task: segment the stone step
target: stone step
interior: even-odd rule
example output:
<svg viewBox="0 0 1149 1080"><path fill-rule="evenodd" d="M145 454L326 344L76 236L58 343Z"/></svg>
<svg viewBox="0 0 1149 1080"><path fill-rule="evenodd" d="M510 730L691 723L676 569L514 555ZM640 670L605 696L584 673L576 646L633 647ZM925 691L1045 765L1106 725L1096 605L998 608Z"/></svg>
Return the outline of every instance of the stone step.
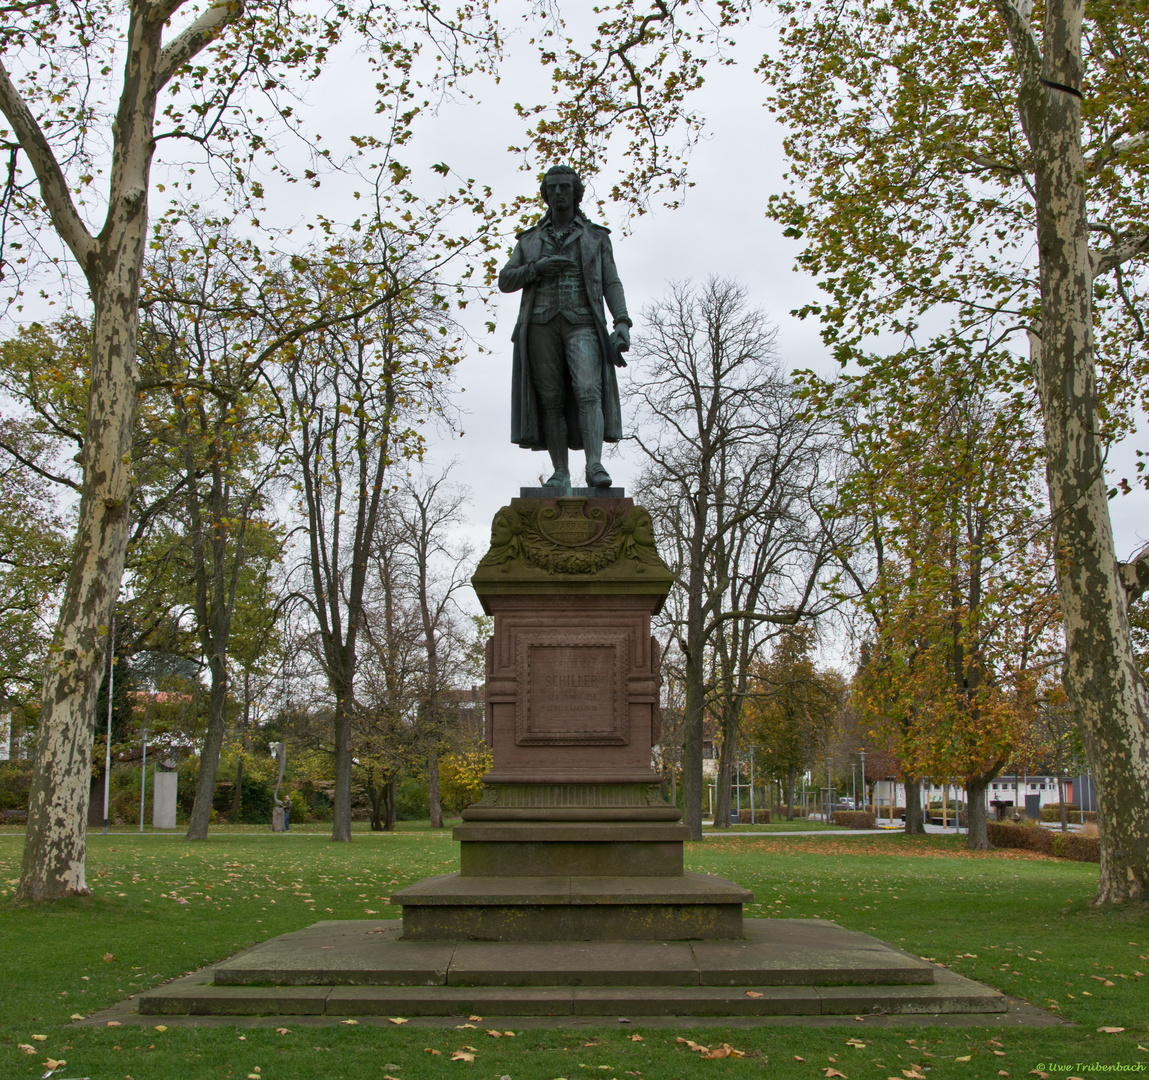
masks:
<svg viewBox="0 0 1149 1080"><path fill-rule="evenodd" d="M528 877L472 876L455 873L425 879L392 895L391 902L403 906L404 936L410 940L541 942L572 940L627 941L741 937L743 904L752 900L752 893L718 876L693 873L671 876L562 876Z"/></svg>
<svg viewBox="0 0 1149 1080"><path fill-rule="evenodd" d="M616 986L592 987L319 986L293 987L212 986L209 972L187 977L141 995L137 1005L141 1016L397 1016L408 1017L480 1015L489 1019L497 1017L599 1017L714 1016L747 1017L890 1014L1002 1014L1010 1009L1009 999L994 990L950 972L940 972L937 983L923 986L807 987L761 985L754 987L682 986L678 987Z"/></svg>
<svg viewBox="0 0 1149 1080"><path fill-rule="evenodd" d="M263 985L525 986L562 984L571 986L810 985L929 985L940 968L869 937L820 920L778 920L746 920L741 940L602 942L425 942L404 940L398 921L328 921L268 941L214 966L216 986Z"/></svg>

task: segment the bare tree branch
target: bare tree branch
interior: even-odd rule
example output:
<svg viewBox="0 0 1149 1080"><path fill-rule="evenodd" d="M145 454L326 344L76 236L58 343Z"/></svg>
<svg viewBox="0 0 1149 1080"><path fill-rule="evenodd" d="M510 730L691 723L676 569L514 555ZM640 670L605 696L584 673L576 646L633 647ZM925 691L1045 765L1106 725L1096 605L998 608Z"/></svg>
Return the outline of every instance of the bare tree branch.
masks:
<svg viewBox="0 0 1149 1080"><path fill-rule="evenodd" d="M34 170L40 185L41 194L56 230L71 250L86 274L90 276L94 269L96 242L84 224L71 198L66 179L42 130L22 97L14 86L6 69L0 63L0 109L12 125L16 135Z"/></svg>

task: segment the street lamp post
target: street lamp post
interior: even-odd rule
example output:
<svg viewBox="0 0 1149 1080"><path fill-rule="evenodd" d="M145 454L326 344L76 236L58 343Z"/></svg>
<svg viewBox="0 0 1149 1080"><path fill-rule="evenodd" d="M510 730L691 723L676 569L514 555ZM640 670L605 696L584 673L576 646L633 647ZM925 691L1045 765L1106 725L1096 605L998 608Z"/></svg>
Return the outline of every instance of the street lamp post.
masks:
<svg viewBox="0 0 1149 1080"><path fill-rule="evenodd" d="M865 810L866 789L865 770L865 759L866 753L864 749L859 750L861 762L861 783L863 794L863 802L864 800L863 810Z"/></svg>
<svg viewBox="0 0 1149 1080"><path fill-rule="evenodd" d="M856 764L851 762L851 797L852 807L855 811L857 809L856 794Z"/></svg>

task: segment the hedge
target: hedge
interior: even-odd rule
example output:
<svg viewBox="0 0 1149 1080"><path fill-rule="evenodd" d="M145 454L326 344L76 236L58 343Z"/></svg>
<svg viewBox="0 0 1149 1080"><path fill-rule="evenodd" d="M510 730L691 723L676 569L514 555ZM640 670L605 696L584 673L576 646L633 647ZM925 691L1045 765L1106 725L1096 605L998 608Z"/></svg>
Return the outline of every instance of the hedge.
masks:
<svg viewBox="0 0 1149 1080"><path fill-rule="evenodd" d="M1052 822L1059 823L1061 819L1060 806L1047 804L1041 807L1041 821L1046 822ZM1069 823L1079 823L1081 819L1080 807L1072 806L1067 808L1067 815ZM1083 813L1086 821L1095 822L1097 815L1096 811L1087 811Z"/></svg>
<svg viewBox="0 0 1149 1080"><path fill-rule="evenodd" d="M1076 861L1100 862L1100 842L1098 837L1085 836L1077 833L1063 833L1042 828L1038 826L1021 826L989 821L987 825L988 839L993 846L1039 851L1043 853Z"/></svg>
<svg viewBox="0 0 1149 1080"><path fill-rule="evenodd" d="M769 809L759 808L755 808L753 816L753 823L751 819L751 811L743 808L740 812L740 824L770 824L770 813Z"/></svg>
<svg viewBox="0 0 1149 1080"><path fill-rule="evenodd" d="M831 813L831 823L836 824L852 829L872 829L876 827L875 814L865 811L847 811L839 810Z"/></svg>

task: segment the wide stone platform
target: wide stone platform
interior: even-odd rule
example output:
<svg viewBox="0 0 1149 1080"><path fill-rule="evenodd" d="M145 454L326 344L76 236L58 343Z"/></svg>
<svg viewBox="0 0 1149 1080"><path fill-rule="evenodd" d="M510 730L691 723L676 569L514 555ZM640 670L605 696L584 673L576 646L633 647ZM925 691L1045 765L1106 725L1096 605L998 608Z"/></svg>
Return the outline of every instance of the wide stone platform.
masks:
<svg viewBox="0 0 1149 1080"><path fill-rule="evenodd" d="M1002 994L874 939L823 920L746 920L742 940L545 942L407 941L398 921L327 921L268 941L208 969L140 994L137 1007L143 1016L339 1016L402 1015L407 1017L479 1014L486 1016L725 1016L736 1017L1003 1013L1011 1004Z"/></svg>

